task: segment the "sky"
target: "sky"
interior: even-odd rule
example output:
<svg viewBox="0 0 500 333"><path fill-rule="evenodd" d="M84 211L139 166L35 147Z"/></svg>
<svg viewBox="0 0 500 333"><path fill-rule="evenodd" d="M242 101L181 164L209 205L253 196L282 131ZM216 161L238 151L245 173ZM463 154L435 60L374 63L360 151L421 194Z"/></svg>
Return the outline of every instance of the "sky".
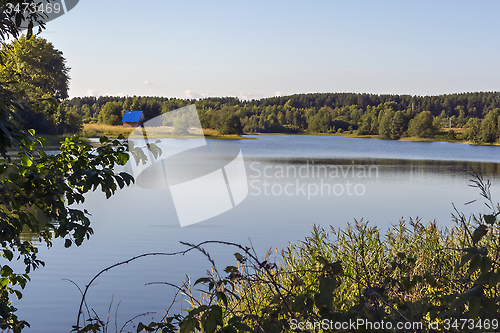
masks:
<svg viewBox="0 0 500 333"><path fill-rule="evenodd" d="M479 91L500 91L500 19L500 1L400 1L334 1L276 1L242 0L238 1L80 0L76 7L61 17L47 23L47 28L41 35L63 53L71 70L70 97L107 95L112 96L157 96L187 98L201 98L211 96L234 96L244 99L317 92L347 92L385 94L431 95Z"/></svg>

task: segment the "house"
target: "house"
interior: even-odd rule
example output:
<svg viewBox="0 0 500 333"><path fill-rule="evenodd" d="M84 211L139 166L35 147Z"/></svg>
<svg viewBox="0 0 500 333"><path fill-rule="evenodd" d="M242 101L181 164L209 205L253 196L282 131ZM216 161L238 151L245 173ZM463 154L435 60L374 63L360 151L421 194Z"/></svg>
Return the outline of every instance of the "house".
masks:
<svg viewBox="0 0 500 333"><path fill-rule="evenodd" d="M127 125L129 126L136 127L140 125L144 122L144 118L143 111L125 111L122 121L123 125Z"/></svg>

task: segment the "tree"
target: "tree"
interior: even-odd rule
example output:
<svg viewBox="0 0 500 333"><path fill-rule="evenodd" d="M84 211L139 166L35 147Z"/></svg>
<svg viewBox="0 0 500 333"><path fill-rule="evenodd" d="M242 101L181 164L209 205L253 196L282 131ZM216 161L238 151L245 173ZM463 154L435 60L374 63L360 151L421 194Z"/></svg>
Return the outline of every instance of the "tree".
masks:
<svg viewBox="0 0 500 333"><path fill-rule="evenodd" d="M67 127L78 127L78 125L68 123L70 118L64 118L64 122L56 121L57 102L67 97L69 77L68 72L62 52L55 49L52 44L41 38L33 37L29 39L22 35L18 40L14 40L7 44L2 44L2 61L0 65L0 82L9 82L9 89L13 94L14 98L24 105L24 111L19 113L25 127L35 129L38 133L53 134L62 134Z"/></svg>
<svg viewBox="0 0 500 333"><path fill-rule="evenodd" d="M379 115L379 134L381 138L387 139L391 139L392 137L391 132L391 128L392 120L394 116L395 112L391 109L385 111Z"/></svg>
<svg viewBox="0 0 500 333"><path fill-rule="evenodd" d="M117 140L109 142L104 136L101 141L102 146L95 150L77 137L67 138L60 147L61 153L56 155L47 155L43 150L37 150L37 144L44 144L44 139L34 137L35 132L24 127L20 116L27 112L25 107L15 98L21 91L3 80L0 84L0 135L0 186L0 253L3 257L0 272L0 329L8 329L17 333L30 324L16 317L16 309L12 304L11 297L22 298L22 291L30 279L29 273L44 263L37 257L38 249L32 241L22 240L21 235L23 228L28 228L38 235L39 239L50 246L53 238L64 238L66 248L74 244L79 245L93 233L87 212L68 207L73 203L83 202L88 191L100 188L109 198L118 189L130 184L134 179L126 173L114 174L113 167L117 164L123 165L129 160L125 145ZM0 38L18 37L24 14L12 14L10 21L3 10L3 16L0 20ZM26 98L35 97L37 92L46 88L37 78L30 76L29 67L14 68L21 79L30 79L33 95L26 96L25 102L34 102ZM28 37L24 41L29 44L33 25L38 22L38 14L26 14L29 19ZM7 263L22 258L25 269L21 272L16 272ZM57 99L65 96L62 89L51 91ZM18 157L14 160L8 153L9 149L18 151ZM12 0L12 4L37 3L32 0L20 1ZM134 150L138 159L143 155ZM18 21L11 18L21 17ZM43 27L43 20L38 23Z"/></svg>
<svg viewBox="0 0 500 333"><path fill-rule="evenodd" d="M428 138L435 134L436 130L433 124L433 117L430 111L423 111L418 114L412 119L410 121L408 130L410 135L423 138Z"/></svg>
<svg viewBox="0 0 500 333"><path fill-rule="evenodd" d="M331 114L327 108L321 108L316 114L308 118L308 131L312 132L321 133L328 133L332 125L332 118Z"/></svg>
<svg viewBox="0 0 500 333"><path fill-rule="evenodd" d="M401 111L396 111L391 121L391 139L398 139L402 136L406 129L407 122L404 113Z"/></svg>
<svg viewBox="0 0 500 333"><path fill-rule="evenodd" d="M184 116L180 116L174 119L173 129L172 134L179 136L185 136L190 134L189 132L189 128L190 128L188 119Z"/></svg>
<svg viewBox="0 0 500 333"><path fill-rule="evenodd" d="M459 115L457 119L457 126L461 128L466 124L468 120L466 116L465 118L465 113L461 108L459 111Z"/></svg>
<svg viewBox="0 0 500 333"><path fill-rule="evenodd" d="M53 116L53 121L55 125L56 129L56 134L65 134L63 133L74 134L78 133L83 129L82 121L82 117L68 107L66 103L62 101L58 106Z"/></svg>
<svg viewBox="0 0 500 333"><path fill-rule="evenodd" d="M470 118L463 128L463 139L474 143L479 143L481 140L480 133L481 135L481 120L477 118Z"/></svg>
<svg viewBox="0 0 500 333"><path fill-rule="evenodd" d="M243 134L243 132L240 120L236 115L229 115L223 119L221 125L218 129L219 133L224 135L229 134L235 134L239 135Z"/></svg>
<svg viewBox="0 0 500 333"><path fill-rule="evenodd" d="M116 102L107 102L103 107L99 113L99 122L102 122L109 125L118 125L121 123L122 115L122 106L120 103Z"/></svg>
<svg viewBox="0 0 500 333"><path fill-rule="evenodd" d="M480 137L482 142L489 143L493 143L497 140L499 136L498 125L498 119L500 115L500 109L493 109L495 110L490 110L481 123Z"/></svg>
<svg viewBox="0 0 500 333"><path fill-rule="evenodd" d="M12 43L2 45L3 63L0 67L0 81L7 82L17 81L19 84L12 86L16 98L20 101L26 103L48 98L53 98L59 101L68 97L69 70L66 66L66 59L62 56L62 52L54 48L53 45L43 38L35 37L28 39L23 35L18 39L11 42ZM23 90L24 94L20 95Z"/></svg>

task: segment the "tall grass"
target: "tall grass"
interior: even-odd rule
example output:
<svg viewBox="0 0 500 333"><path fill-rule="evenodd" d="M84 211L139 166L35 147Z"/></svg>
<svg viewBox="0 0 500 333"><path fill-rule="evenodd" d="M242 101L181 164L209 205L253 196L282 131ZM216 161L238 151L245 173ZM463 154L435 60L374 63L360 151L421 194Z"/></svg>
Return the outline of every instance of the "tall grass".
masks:
<svg viewBox="0 0 500 333"><path fill-rule="evenodd" d="M89 138L98 137L103 136L103 135L115 138L121 134L125 137L128 137L136 127L132 127L125 125L119 125L113 126L100 123L92 123L94 124L87 123L89 124L84 124L81 136ZM166 134L171 133L173 127L167 126L163 126L159 127L148 127L148 136L155 138L162 138ZM211 129L203 129L203 133L206 138L229 139L240 139L241 137L237 135L221 135L217 130Z"/></svg>
<svg viewBox="0 0 500 333"><path fill-rule="evenodd" d="M358 319L366 322L391 323L392 328L381 331L403 331L396 328L397 323L421 323L418 329L412 328L405 331L431 332L438 325L446 331L476 331L498 329L500 318L500 228L497 218L500 208L494 206L489 191L490 184L477 175L473 185L478 187L492 214L467 217L455 211L453 226L440 229L435 222L423 223L419 220L400 221L385 233L363 221L357 221L342 228L322 228L314 225L311 235L298 244L290 244L286 249L277 252L281 258L275 263L268 262L269 255L259 261L249 248L241 254L235 254L239 265L226 267L227 277L211 276L202 283L211 283L212 288L205 291L203 300L216 291L225 295L227 302L218 297L218 303L211 302L210 306L219 305L223 310L219 327L228 331L271 332L307 331L331 332L332 326L300 327L296 323L339 323ZM207 326L202 316L195 316L199 329ZM371 331L367 325L356 328ZM221 280L232 283L220 284Z"/></svg>
<svg viewBox="0 0 500 333"><path fill-rule="evenodd" d="M213 267L207 276L199 279L193 284L189 280L176 289L185 296L190 307L174 315L167 312L161 321L138 325L137 332L145 329L149 332L296 332L351 332L355 331L412 332L429 332L498 331L500 324L500 225L497 218L500 213L500 206L493 204L489 189L491 184L479 175L474 173L473 186L477 187L491 214L466 217L457 210L454 214L454 224L447 228L439 228L435 221L424 223L419 220L400 221L385 232L361 220L348 225L344 228L324 228L313 226L311 236L276 253L279 259L275 262L270 261L271 252L260 259L253 249L229 242L207 241L197 245L187 244L190 248L181 254L196 249L205 254ZM235 265L227 266L223 273L218 271L210 255L202 246L211 243L236 248ZM353 321L357 323L356 329L334 326ZM373 330L369 323L387 323L382 329ZM400 323L409 325L402 329L398 327Z"/></svg>
<svg viewBox="0 0 500 333"><path fill-rule="evenodd" d="M114 126L101 123L96 123L92 124L84 124L83 129L81 135L88 138L97 137L104 135L113 137L117 137L121 134L126 137L136 128L134 127L120 125Z"/></svg>

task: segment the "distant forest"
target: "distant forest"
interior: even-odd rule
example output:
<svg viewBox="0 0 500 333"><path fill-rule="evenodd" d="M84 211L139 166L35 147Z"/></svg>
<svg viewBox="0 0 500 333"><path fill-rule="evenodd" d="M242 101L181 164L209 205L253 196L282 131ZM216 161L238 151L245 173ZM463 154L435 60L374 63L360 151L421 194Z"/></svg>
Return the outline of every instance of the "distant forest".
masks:
<svg viewBox="0 0 500 333"><path fill-rule="evenodd" d="M91 97L73 98L65 101L63 107L59 107L69 118L85 123L104 123L114 125L120 124L123 113L127 110L142 110L147 120L164 113L194 103L197 108L203 128L217 129L221 134L264 133L298 133L302 132L319 133L353 133L359 135L372 135L388 139L398 139L402 137L432 137L443 129L450 128L446 132L450 139L460 139L476 143L493 143L499 141L500 105L500 92L477 92L434 96L384 95L349 93L315 93L267 98L247 101L232 97L214 97L197 100L157 97Z"/></svg>

